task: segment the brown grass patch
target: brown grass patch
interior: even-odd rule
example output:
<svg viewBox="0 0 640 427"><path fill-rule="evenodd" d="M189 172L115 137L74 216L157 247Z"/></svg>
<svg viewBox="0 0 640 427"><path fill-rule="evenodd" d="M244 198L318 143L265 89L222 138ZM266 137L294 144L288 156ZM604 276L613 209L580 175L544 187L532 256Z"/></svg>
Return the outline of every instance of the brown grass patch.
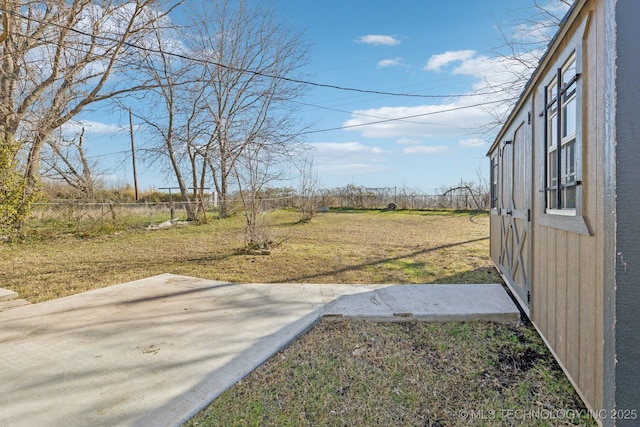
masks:
<svg viewBox="0 0 640 427"><path fill-rule="evenodd" d="M183 274L208 279L244 283L271 283L294 282L323 283L494 283L500 281L488 258L488 215L432 211L390 212L371 211L340 213L331 212L319 215L310 223L297 223L297 212L280 211L267 216L273 242L281 242L267 254L243 251L243 220L239 217L211 221L207 224L191 225L146 231L145 227L124 228L114 224L102 224L101 230L108 230L108 234L88 234L89 226L38 223L32 225L27 242L19 244L0 244L0 267L4 287L15 291L30 302L39 302L163 273Z"/></svg>

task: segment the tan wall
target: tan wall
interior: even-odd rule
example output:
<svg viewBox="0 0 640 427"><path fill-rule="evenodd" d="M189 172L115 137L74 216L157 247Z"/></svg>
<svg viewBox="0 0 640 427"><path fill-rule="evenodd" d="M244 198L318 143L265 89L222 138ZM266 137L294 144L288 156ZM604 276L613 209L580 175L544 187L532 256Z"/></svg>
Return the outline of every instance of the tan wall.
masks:
<svg viewBox="0 0 640 427"><path fill-rule="evenodd" d="M567 230L560 225L542 225L544 215L544 193L539 191L544 179L543 117L538 120L535 129L534 171L533 208L534 259L532 277L532 320L539 329L583 397L592 409L602 408L603 326L602 308L603 282L602 260L603 248L603 236L602 208L603 182L601 169L603 152L602 147L604 132L602 120L603 80L602 64L604 27L602 2L592 2L587 9L582 10L557 54L552 56L548 67L539 74L544 78L534 92L534 109L536 113L543 110L545 77L562 63L567 49L572 49L581 38L582 68L581 84L582 90L582 215L590 235Z"/></svg>
<svg viewBox="0 0 640 427"><path fill-rule="evenodd" d="M579 13L553 54L548 55L544 68L539 69L529 88L528 97L532 102L522 102L522 110L531 106L532 124L532 184L530 188L532 199L531 305L530 314L532 320L589 407L594 410L603 408L603 281L603 232L603 151L604 129L603 118L604 92L603 86L604 70L603 58L604 40L604 1L590 1ZM578 135L582 144L581 158L582 199L580 216L568 219L544 213L544 170L545 154L544 131L544 117L538 116L544 109L544 87L574 48L580 49L582 104L582 125ZM491 257L498 266L502 239L499 216L493 211L491 217ZM521 121L515 119L501 135L512 135Z"/></svg>
<svg viewBox="0 0 640 427"><path fill-rule="evenodd" d="M500 254L501 242L500 235L501 237L501 222L498 216L496 211L492 209L490 217L490 233L491 237L490 244L490 255L493 262L497 265Z"/></svg>

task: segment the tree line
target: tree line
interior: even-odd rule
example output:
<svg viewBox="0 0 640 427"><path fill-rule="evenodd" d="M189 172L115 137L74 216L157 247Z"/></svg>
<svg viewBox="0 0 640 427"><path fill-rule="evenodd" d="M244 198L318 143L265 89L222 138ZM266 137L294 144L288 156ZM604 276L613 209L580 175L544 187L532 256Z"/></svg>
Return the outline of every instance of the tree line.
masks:
<svg viewBox="0 0 640 427"><path fill-rule="evenodd" d="M142 152L147 161L161 163L177 183L181 200L191 202L211 183L221 199L220 216L227 215L226 197L232 184L250 206L252 197L266 184L281 175L283 162L294 164L303 157L299 138L305 124L292 120L293 101L304 92L300 71L308 59L308 48L301 32L281 21L268 3L243 0L222 0L213 2L146 0L47 0L36 2L5 0L1 3L0 70L0 229L19 231L29 213L43 177L57 177L91 199L99 174L85 152L83 144L84 129L76 128L80 114L108 108L129 110L151 137ZM198 208L187 202L189 220L196 217Z"/></svg>
<svg viewBox="0 0 640 427"><path fill-rule="evenodd" d="M129 111L150 138L140 151L146 161L162 165L164 170L177 184L181 200L188 206L188 219L198 218L198 202L207 188L219 194L221 218L227 215L230 189L243 201L248 230L257 222L258 196L291 165L299 171L301 195L312 193L318 182L301 144L306 124L294 119L295 102L308 88L302 71L309 60L309 47L302 32L280 19L267 0L215 0L207 3L195 0L0 0L0 232L18 232L29 214L43 178L55 178L78 190L85 198L92 199L102 172L97 161L87 156L81 119L101 110ZM535 66L552 29L558 26L559 14L572 3L568 0L535 1L530 17L516 24L521 33L500 29L506 39L498 54L514 77L491 89L498 95L512 100ZM469 184L455 190L477 194ZM504 116L497 113L495 127L504 122ZM302 209L313 213L313 205Z"/></svg>

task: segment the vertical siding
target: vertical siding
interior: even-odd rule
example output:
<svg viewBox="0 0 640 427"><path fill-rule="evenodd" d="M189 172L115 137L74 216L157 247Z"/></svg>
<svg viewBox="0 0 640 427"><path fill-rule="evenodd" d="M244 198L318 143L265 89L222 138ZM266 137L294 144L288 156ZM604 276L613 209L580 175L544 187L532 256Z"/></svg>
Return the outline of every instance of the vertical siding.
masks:
<svg viewBox="0 0 640 427"><path fill-rule="evenodd" d="M557 317L556 292L557 286L557 258L556 254L557 250L556 235L552 229L545 227L540 227L539 232L547 235L547 240L549 247L540 249L544 251L546 248L546 257L542 258L538 264L541 274L537 277L546 277L547 279L543 281L539 281L534 288L545 286L547 287L547 301L543 302L548 307L547 324L547 329L543 331L551 347L555 350L557 339L556 329ZM534 322L537 321L537 318L533 318Z"/></svg>
<svg viewBox="0 0 640 427"><path fill-rule="evenodd" d="M567 249L568 258L575 261L568 264L566 278L567 291L566 308L566 367L568 371L572 373L574 381L579 384L581 383L580 376L580 323L580 299L581 295L580 284L580 270L582 266L580 263L580 244L581 236L574 233L567 233ZM589 333L593 333L592 329Z"/></svg>
<svg viewBox="0 0 640 427"><path fill-rule="evenodd" d="M591 192L589 209L595 234L595 247L590 257L592 265L587 268L593 271L593 287L589 296L588 304L592 306L591 316L586 317L594 327L593 340L591 344L594 368L592 383L588 385L593 387L593 404L595 408L604 408L603 394L604 384L604 320L603 316L605 279L603 262L604 256L604 173L603 169L604 161L604 144L596 142L605 140L605 128L602 117L605 106L605 66L603 62L605 46L605 9L603 1L597 1L592 26L589 31L589 43L593 46L590 50L589 65L595 69L594 81L591 85L594 89L589 95L589 103L592 107L589 126L595 140L591 145L594 158L588 163L594 167L592 173L595 190Z"/></svg>
<svg viewBox="0 0 640 427"><path fill-rule="evenodd" d="M533 252L534 256L532 289L534 308L531 313L532 320L547 342L588 406L593 409L602 409L603 365L603 286L604 281L602 265L603 245L603 214L599 209L602 205L603 189L602 158L603 154L602 101L604 96L602 87L603 65L598 59L602 57L603 47L603 1L593 1L580 14L555 57L559 57L571 37L576 37L574 32L579 28L585 32L582 42L583 68L583 111L582 132L583 210L582 215L591 232L590 236L540 224L539 219L544 210L544 200L539 191L544 182L544 143L542 139L543 119L536 114L534 149L533 194ZM542 110L544 78L536 82L533 93L537 113ZM541 76L546 76L556 65L552 59L550 69L542 71Z"/></svg>
<svg viewBox="0 0 640 427"><path fill-rule="evenodd" d="M567 250L567 232L560 230L549 230L555 234L556 256L556 269L555 274L556 278L555 289L556 298L555 299L555 316L556 322L555 333L556 337L555 342L555 349L557 354L561 360L566 361L567 352L566 347L567 324L566 320L567 316L567 270L570 266Z"/></svg>
<svg viewBox="0 0 640 427"><path fill-rule="evenodd" d="M593 314L596 308L597 300L596 296L597 290L594 279L597 271L596 264L593 260L594 251L590 250L580 251L580 279L579 283L580 289L579 311L578 314L581 326L579 339L580 359L580 366L577 375L577 381L581 388L584 398L588 400L598 408L600 405L597 399L595 391L598 386L596 375L598 375L597 363L600 350L601 343L598 339L598 329L597 316ZM583 247L587 247L591 245L580 245Z"/></svg>
<svg viewBox="0 0 640 427"><path fill-rule="evenodd" d="M531 250L527 255L532 259L531 276L532 303L530 317L589 407L595 410L603 408L604 327L603 311L605 282L603 265L604 251L604 175L603 171L604 151L604 64L602 60L605 48L604 33L605 24L604 0L587 1L563 39L559 41L554 52L549 53L545 68L538 70L528 93L529 100L523 102L502 135L513 134L524 111L531 107L533 121L531 147L533 168L531 177L525 177L532 199ZM543 90L553 72L576 44L581 47L582 73L582 121L581 125L582 143L582 216L588 229L579 233L562 226L562 219L551 219L544 212L544 166L546 150L543 138L544 120L539 114L544 109ZM491 252L493 261L498 265L503 242L499 216L491 215ZM521 178L517 170L514 184L518 189ZM502 188L499 196L506 197L506 189ZM503 166L507 169L514 166L507 162Z"/></svg>
<svg viewBox="0 0 640 427"><path fill-rule="evenodd" d="M499 265L499 259L502 242L501 237L501 223L500 218L497 214L497 211L492 210L490 214L490 234L491 238L490 243L490 256L492 260L495 265Z"/></svg>
<svg viewBox="0 0 640 427"><path fill-rule="evenodd" d="M534 269L533 274L532 293L534 301L534 305L532 311L532 318L536 320L539 328L546 333L549 329L549 324L548 320L551 316L549 314L549 288L546 284L548 277L544 276L540 280L536 280L543 272L539 269ZM547 256L547 252L545 249L549 247L546 229L539 230L534 228L533 234L537 237L534 242L534 265L537 266L539 262L546 262Z"/></svg>

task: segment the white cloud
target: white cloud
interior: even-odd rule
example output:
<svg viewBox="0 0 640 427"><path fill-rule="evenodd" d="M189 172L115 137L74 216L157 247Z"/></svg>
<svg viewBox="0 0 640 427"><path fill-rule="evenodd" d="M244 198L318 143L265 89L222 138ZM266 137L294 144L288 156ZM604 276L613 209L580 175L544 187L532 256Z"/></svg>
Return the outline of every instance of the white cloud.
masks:
<svg viewBox="0 0 640 427"><path fill-rule="evenodd" d="M376 45L385 45L394 46L400 44L400 40L392 36L386 35L364 35L355 40L356 42L361 43Z"/></svg>
<svg viewBox="0 0 640 427"><path fill-rule="evenodd" d="M422 144L422 141L420 140L407 138L403 138L396 141L396 144L401 145L417 145Z"/></svg>
<svg viewBox="0 0 640 427"><path fill-rule="evenodd" d="M469 76L477 80L472 86L474 93L496 94L485 99L491 100L504 99L517 98L534 69L542 52L532 51L520 55L516 58L504 57L473 56L461 61L452 71L453 74Z"/></svg>
<svg viewBox="0 0 640 427"><path fill-rule="evenodd" d="M446 152L448 151L448 147L444 146L435 146L419 145L407 147L403 150L403 153L408 154L434 154Z"/></svg>
<svg viewBox="0 0 640 427"><path fill-rule="evenodd" d="M384 107L375 109L359 110L353 112L352 118L342 124L350 131L359 131L364 137L379 138L413 139L435 137L458 137L471 131L477 131L479 127L491 119L491 115L487 111L472 105L478 102L478 98L464 98L464 99L439 105L423 105L408 107ZM372 119L370 116L389 118L389 120Z"/></svg>
<svg viewBox="0 0 640 427"><path fill-rule="evenodd" d="M486 145L486 141L483 140L479 138L470 138L468 139L460 140L458 145L465 147L478 147Z"/></svg>
<svg viewBox="0 0 640 427"><path fill-rule="evenodd" d="M311 143L311 145L321 154L328 152L333 153L340 152L344 154L352 153L365 154L372 154L377 155L386 153L386 151L378 147L370 147L357 142L336 143L330 142Z"/></svg>
<svg viewBox="0 0 640 427"><path fill-rule="evenodd" d="M342 175L355 175L379 172L388 168L380 165L389 152L378 147L373 147L362 144L358 142L347 142L343 143L329 142L318 142L309 144L314 148L313 160L314 158L314 165L321 174Z"/></svg>
<svg viewBox="0 0 640 427"><path fill-rule="evenodd" d="M81 134L83 127L86 134L101 134L99 135L119 133L129 128L113 124L109 124L87 120L83 120L81 121L72 121L68 122L61 127L64 134Z"/></svg>
<svg viewBox="0 0 640 427"><path fill-rule="evenodd" d="M414 106L385 107L353 111L352 117L343 123L347 130L360 132L363 137L372 138L394 138L404 140L435 138L456 138L460 146L469 147L479 146L483 142L474 138L480 133L486 133L498 117L504 117L511 108L529 77L540 53L536 51L525 53L516 58L482 56L473 50L456 50L433 55L427 62L423 70L438 71L446 69L449 74L469 77L470 91L463 96L450 98L439 104L426 104Z"/></svg>
<svg viewBox="0 0 640 427"><path fill-rule="evenodd" d="M387 59L379 61L377 65L378 67L379 68L383 68L399 66L403 65L403 63L402 58L394 58L392 59Z"/></svg>
<svg viewBox="0 0 640 427"><path fill-rule="evenodd" d="M337 162L335 163L327 163L315 165L317 168L320 174L333 175L362 175L376 173L390 169L389 167L371 163L361 163L355 162L351 163L343 162Z"/></svg>
<svg viewBox="0 0 640 427"><path fill-rule="evenodd" d="M461 61L465 61L471 58L476 55L476 51L472 50L460 50L456 51L448 51L444 53L431 56L424 68L424 70L429 71L440 71L441 68L453 62Z"/></svg>

